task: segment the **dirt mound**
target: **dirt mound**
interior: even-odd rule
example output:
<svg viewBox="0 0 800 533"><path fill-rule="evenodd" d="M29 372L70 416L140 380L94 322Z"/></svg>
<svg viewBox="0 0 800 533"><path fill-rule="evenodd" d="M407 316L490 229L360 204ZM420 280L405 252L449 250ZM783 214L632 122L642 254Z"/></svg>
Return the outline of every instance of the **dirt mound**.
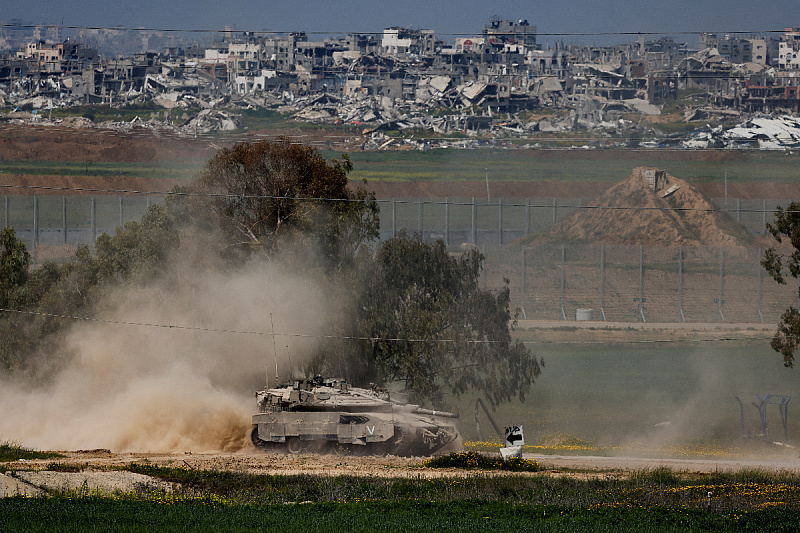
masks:
<svg viewBox="0 0 800 533"><path fill-rule="evenodd" d="M752 236L745 230L716 209L710 200L689 183L666 173L660 173L658 191L653 190L644 178L646 170L657 171L648 167L637 167L628 178L613 186L583 209L578 210L542 235L528 241L537 244L555 241L586 242L597 244L640 244L668 246L746 246L752 242Z"/></svg>
<svg viewBox="0 0 800 533"><path fill-rule="evenodd" d="M136 193L130 191L148 192L154 194L170 191L174 187L180 185L186 185L187 181L183 179L171 178L151 178L127 176L72 176L44 175L37 176L4 174L0 183L0 194L17 195L96 195L109 194L117 196L129 196Z"/></svg>
<svg viewBox="0 0 800 533"><path fill-rule="evenodd" d="M207 159L213 155L217 149L210 140L201 138L193 139L161 134L145 129L137 129L131 132L121 132L107 129L91 128L74 128L58 126L33 126L1 125L0 130L0 160L20 160L140 162L179 160Z"/></svg>

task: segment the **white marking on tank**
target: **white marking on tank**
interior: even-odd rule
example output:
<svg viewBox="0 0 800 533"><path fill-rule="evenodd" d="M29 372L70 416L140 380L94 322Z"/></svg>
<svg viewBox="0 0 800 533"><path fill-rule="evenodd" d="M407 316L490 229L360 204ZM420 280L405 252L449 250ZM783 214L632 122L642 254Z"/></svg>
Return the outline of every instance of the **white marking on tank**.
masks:
<svg viewBox="0 0 800 533"><path fill-rule="evenodd" d="M374 435L375 426L373 425L372 427L368 426L366 426L367 430L368 430L370 435Z"/></svg>

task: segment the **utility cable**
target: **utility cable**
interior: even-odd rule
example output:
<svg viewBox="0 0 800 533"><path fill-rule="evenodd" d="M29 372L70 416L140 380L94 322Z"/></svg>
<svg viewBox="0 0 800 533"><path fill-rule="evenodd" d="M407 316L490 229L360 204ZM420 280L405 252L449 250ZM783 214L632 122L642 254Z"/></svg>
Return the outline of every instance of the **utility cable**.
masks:
<svg viewBox="0 0 800 533"><path fill-rule="evenodd" d="M0 308L0 312L23 314L88 322L167 329L239 334L280 337L309 338L335 340L355 340L375 342L380 341L422 343L440 343L495 344L505 343L505 341L481 340L433 339L417 339L335 335L288 333L281 333L204 327L200 326L190 326L127 321L75 316L35 311L28 311Z"/></svg>
<svg viewBox="0 0 800 533"><path fill-rule="evenodd" d="M367 31L323 30L309 31L284 29L280 30L257 30L194 28L162 28L150 27L130 28L122 26L91 26L48 24L25 24L3 23L0 27L12 29L50 29L87 30L98 31L102 30L123 32L208 33L239 35L288 35L293 34L320 35L369 35L380 36L384 35L384 31ZM552 37L593 36L633 36L682 35L691 36L707 34L726 35L752 35L781 34L786 32L786 27L778 29L736 31L732 30L718 31L700 31L696 30L684 31L616 31L594 32L536 32L528 34L537 37L541 36ZM433 36L474 37L482 34L482 28L477 32L434 32ZM492 32L487 35L491 37L517 36L522 33L511 31L507 32ZM532 29L537 26L527 26ZM408 29L413 32L418 30Z"/></svg>
<svg viewBox="0 0 800 533"><path fill-rule="evenodd" d="M90 192L123 195L181 196L192 197L202 197L236 199L288 200L327 203L343 202L352 203L363 203L373 201L369 199L341 198L332 198L239 194L160 191L147 191L124 189L112 189L46 186L0 184L0 188L55 191L69 191L85 193ZM581 210L634 211L687 212L726 213L733 212L713 208L666 207L608 206L565 204L557 204L557 208ZM459 201L408 199L373 199L379 204L393 202L397 204L428 205L472 206L473 202ZM533 205L525 203L503 202L502 207L522 207L540 209L552 209L554 205ZM740 208L735 212L746 213L774 213L776 209L756 209ZM500 204L477 204L483 207L495 207ZM783 210L787 214L800 212L793 210Z"/></svg>
<svg viewBox="0 0 800 533"><path fill-rule="evenodd" d="M29 311L0 308L0 312L39 316L105 324L158 328L162 329L194 331L280 337L324 339L331 340L352 340L376 342L440 343L491 344L506 344L506 341L497 341L485 339L469 340L447 339L427 339L391 338L360 336L310 334L290 333L280 333L194 326L116 320ZM552 344L658 344L696 342L760 341L770 340L774 337L752 337L725 337L701 339L649 339L630 341L519 341L526 345Z"/></svg>

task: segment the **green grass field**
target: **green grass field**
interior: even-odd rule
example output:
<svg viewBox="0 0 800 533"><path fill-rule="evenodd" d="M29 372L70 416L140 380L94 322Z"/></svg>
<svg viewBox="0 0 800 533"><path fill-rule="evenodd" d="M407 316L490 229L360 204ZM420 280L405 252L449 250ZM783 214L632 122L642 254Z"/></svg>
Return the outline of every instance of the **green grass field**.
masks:
<svg viewBox="0 0 800 533"><path fill-rule="evenodd" d="M479 149L472 150L436 149L428 151L399 151L355 152L350 155L355 167L350 179L374 181L484 181L488 172L489 181L595 181L615 183L628 176L633 168L640 166L655 166L665 169L672 175L693 183L722 182L727 177L728 183L747 182L800 183L800 168L797 164L800 157L796 154L779 152L743 151L731 153L728 160L703 161L701 155L690 152L647 150L625 150L610 152L607 157L600 151L564 150L513 150ZM339 157L337 153L325 152L326 157Z"/></svg>
<svg viewBox="0 0 800 533"><path fill-rule="evenodd" d="M288 533L302 533L336 531L361 532L439 532L462 531L513 532L521 531L542 532L612 532L715 531L792 531L797 524L798 512L780 507L748 512L736 511L713 513L698 509L674 508L585 508L478 501L443 502L415 501L400 503L379 502L325 503L268 506L232 505L203 500L173 504L111 500L99 498L71 499L67 498L29 499L15 497L0 500L0 531L47 532L56 528L61 532L97 532L102 531L131 532L159 530L165 533L191 531L226 531L231 532L276 531Z"/></svg>
<svg viewBox="0 0 800 533"><path fill-rule="evenodd" d="M21 160L1 160L0 165L0 173L14 175L82 176L97 177L144 177L154 179L190 179L201 169L206 161L200 160L168 161L154 161L145 163L123 162L97 162L63 161Z"/></svg>
<svg viewBox="0 0 800 533"><path fill-rule="evenodd" d="M123 468L179 484L171 492L153 491L144 486L130 493L101 493L89 489L57 490L44 497L12 497L0 499L0 531L68 531L194 531L198 530L303 532L342 529L349 531L700 531L792 531L800 514L800 480L793 474L752 471L717 473L701 477L660 469L621 475L578 477L542 474L490 475L478 470L467 476L421 477L383 477L258 475L133 464Z"/></svg>
<svg viewBox="0 0 800 533"><path fill-rule="evenodd" d="M423 151L357 151L348 153L355 167L349 178L355 181L366 179L371 182L485 181L487 173L490 181L560 181L569 182L592 181L615 183L628 176L633 168L640 166L655 166L666 169L670 174L693 183L722 182L726 177L729 183L751 182L800 183L800 156L790 152L740 151L733 152L717 151L699 152L632 149L626 150L572 150L502 149L487 148L470 150L438 149ZM11 174L85 176L134 176L154 178L191 178L206 161L197 160L138 163L121 163L8 160L0 162L0 172ZM341 152L322 150L322 155L329 159L340 158Z"/></svg>

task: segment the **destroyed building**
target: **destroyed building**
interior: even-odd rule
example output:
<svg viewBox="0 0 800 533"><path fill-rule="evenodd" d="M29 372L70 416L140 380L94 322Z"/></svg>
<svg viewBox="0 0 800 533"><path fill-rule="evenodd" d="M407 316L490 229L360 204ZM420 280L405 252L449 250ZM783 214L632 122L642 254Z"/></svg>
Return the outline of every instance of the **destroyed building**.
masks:
<svg viewBox="0 0 800 533"><path fill-rule="evenodd" d="M312 41L305 32L258 34L228 30L206 45L180 46L156 32L137 33L120 28L83 32L65 40L58 26L19 30L26 40L0 59L0 103L28 110L80 104L124 105L153 102L164 108L266 107L300 120L365 126L364 131L417 128L442 132L522 134L532 131L563 131L578 127L613 133L639 127L625 116L660 113L657 106L675 99L681 89L700 89L703 101L687 115L687 120L743 112L800 111L800 31L791 27L777 37L700 35L701 50L695 52L669 36L606 47L550 45L545 48L539 43L536 26L525 20L490 20L475 37L459 36L451 44L438 38L433 30L389 27L380 34L355 34ZM139 45L167 44L158 51L141 51L112 59L103 58L91 41L126 47L134 40L130 34L139 35ZM518 113L547 109L569 111L559 118L521 119ZM236 119L206 115L200 129L237 126ZM443 116L432 116L431 110L448 109ZM2 28L0 43L11 30Z"/></svg>

